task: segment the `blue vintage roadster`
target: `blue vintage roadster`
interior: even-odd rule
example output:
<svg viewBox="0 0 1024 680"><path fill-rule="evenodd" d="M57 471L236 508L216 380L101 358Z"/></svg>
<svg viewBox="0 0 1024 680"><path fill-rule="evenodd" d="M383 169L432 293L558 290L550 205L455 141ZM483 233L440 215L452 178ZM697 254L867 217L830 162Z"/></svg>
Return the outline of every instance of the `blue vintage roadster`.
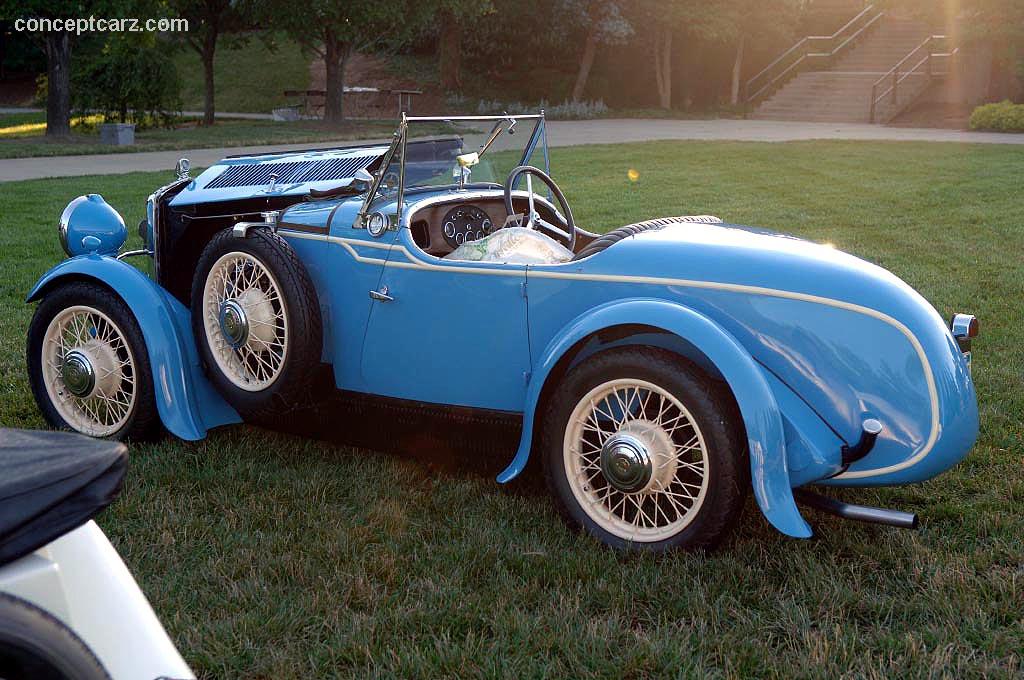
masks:
<svg viewBox="0 0 1024 680"><path fill-rule="evenodd" d="M39 303L28 333L28 366L35 398L50 424L99 437L147 437L164 429L183 439L198 440L215 426L246 420L302 430L316 423L346 440L376 448L458 447L508 460L499 482L515 479L532 456L540 459L557 505L567 521L615 547L652 549L713 547L737 521L750 489L770 524L791 537L812 535L796 501L847 517L902 526L917 524L909 513L841 503L802 487L890 485L922 481L947 470L966 455L978 435L978 412L969 363L978 320L958 313L948 325L918 293L886 270L826 246L705 216L660 218L595 233L577 225L568 202L551 176L543 115L402 119L390 143L227 158L193 178L182 160L176 180L151 194L140 230L145 249L118 254L127 237L123 219L96 194L71 201L60 220L60 238L69 257L43 276L27 297Z"/></svg>

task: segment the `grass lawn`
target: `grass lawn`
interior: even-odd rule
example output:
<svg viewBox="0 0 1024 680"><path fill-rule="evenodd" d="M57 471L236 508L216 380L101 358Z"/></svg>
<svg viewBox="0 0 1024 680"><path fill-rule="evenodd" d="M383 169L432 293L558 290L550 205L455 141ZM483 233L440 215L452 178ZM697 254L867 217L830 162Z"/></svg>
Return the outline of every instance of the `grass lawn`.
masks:
<svg viewBox="0 0 1024 680"><path fill-rule="evenodd" d="M1010 146L823 142L777 144L678 142L553 149L552 163L581 225L603 230L647 217L707 212L827 242L886 266L912 284L944 314L969 310L983 321L973 366L981 402L982 435L970 457L951 472L919 486L843 492L845 499L920 512L924 526L917 532L854 524L806 511L818 537L807 542L785 538L769 527L751 500L738 533L714 554L675 554L658 558L616 554L562 527L535 471L504 488L493 481L505 458L467 463L371 453L240 426L218 430L203 442L135 445L123 496L98 520L130 566L187 661L204 678L435 677L929 677L1017 677L1024 673L1024 475L1022 471L1024 400L1024 206L1020 194L1024 150ZM168 175L154 173L0 184L0 422L7 426L44 427L26 384L23 349L32 308L21 301L36 278L61 257L54 224L66 201L81 193L99 191L134 225L142 216L144 197Z"/></svg>
<svg viewBox="0 0 1024 680"><path fill-rule="evenodd" d="M20 113L0 116L0 159L7 158L156 151L183 149L335 141L369 138L389 137L395 128L395 121L359 121L332 127L316 121L278 122L266 120L219 120L213 127L198 126L195 121L185 121L173 129L160 128L137 131L134 145L125 147L100 144L98 128L87 132L74 128L70 139L56 141L45 138L45 113Z"/></svg>

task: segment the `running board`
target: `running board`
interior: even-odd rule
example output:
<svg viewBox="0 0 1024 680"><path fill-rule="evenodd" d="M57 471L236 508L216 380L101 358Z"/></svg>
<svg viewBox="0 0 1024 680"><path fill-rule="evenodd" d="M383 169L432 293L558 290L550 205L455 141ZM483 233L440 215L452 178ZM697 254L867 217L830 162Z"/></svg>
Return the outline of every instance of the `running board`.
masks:
<svg viewBox="0 0 1024 680"><path fill-rule="evenodd" d="M919 523L918 516L912 513L847 503L803 489L794 489L793 494L797 502L823 512L831 514L841 518L862 522L886 525L906 529L917 529Z"/></svg>

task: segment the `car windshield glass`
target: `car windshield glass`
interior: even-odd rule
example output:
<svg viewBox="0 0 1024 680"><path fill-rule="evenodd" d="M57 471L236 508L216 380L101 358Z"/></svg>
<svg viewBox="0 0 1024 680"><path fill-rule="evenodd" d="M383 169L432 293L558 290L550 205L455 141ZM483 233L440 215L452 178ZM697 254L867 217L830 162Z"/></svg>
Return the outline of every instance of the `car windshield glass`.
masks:
<svg viewBox="0 0 1024 680"><path fill-rule="evenodd" d="M395 200L400 187L405 194L417 188L434 187L453 187L485 184L502 185L512 170L520 164L529 151L529 162L547 171L547 156L541 118L537 117L493 117L409 119L403 142L399 144L384 171L374 203Z"/></svg>

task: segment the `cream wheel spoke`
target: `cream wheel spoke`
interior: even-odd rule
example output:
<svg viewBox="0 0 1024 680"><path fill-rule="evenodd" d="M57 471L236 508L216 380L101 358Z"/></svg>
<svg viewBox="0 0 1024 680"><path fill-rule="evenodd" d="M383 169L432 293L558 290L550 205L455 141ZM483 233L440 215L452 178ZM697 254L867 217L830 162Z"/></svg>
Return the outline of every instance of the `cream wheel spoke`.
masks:
<svg viewBox="0 0 1024 680"><path fill-rule="evenodd" d="M218 369L235 387L252 392L267 389L280 375L286 362L289 348L288 318L281 287L273 275L259 259L247 252L233 251L218 258L207 275L201 308L208 346Z"/></svg>
<svg viewBox="0 0 1024 680"><path fill-rule="evenodd" d="M655 542L674 536L693 521L703 504L708 488L708 453L703 434L691 414L677 397L661 386L643 379L619 378L597 385L579 399L568 420L563 441L564 462L571 492L596 524L621 539L640 542Z"/></svg>
<svg viewBox="0 0 1024 680"><path fill-rule="evenodd" d="M122 329L104 312L86 305L76 305L60 311L49 323L44 333L40 361L47 394L60 417L73 429L89 435L101 437L114 435L125 427L132 414L137 398L137 386L135 357ZM74 389L64 382L66 374L71 376Z"/></svg>

